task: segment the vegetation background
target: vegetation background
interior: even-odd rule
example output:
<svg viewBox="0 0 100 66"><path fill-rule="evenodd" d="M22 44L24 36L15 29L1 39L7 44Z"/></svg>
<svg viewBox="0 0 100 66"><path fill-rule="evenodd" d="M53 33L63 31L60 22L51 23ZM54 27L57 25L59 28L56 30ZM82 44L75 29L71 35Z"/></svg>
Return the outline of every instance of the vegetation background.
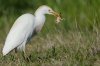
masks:
<svg viewBox="0 0 100 66"><path fill-rule="evenodd" d="M41 66L100 66L100 0L0 0L0 66ZM55 24L55 18L51 16L46 15L47 18L44 26L41 32L41 33L34 37L30 43L26 46L26 55L29 56L30 61L28 62L25 61L20 54L20 53L15 54L17 53L12 52L5 57L7 58L2 57L2 50L5 40L6 37L11 27L16 19L21 15L25 13L30 13L34 14L35 10L42 5L47 5L54 9L56 11L61 12L64 19L61 23L57 24Z"/></svg>

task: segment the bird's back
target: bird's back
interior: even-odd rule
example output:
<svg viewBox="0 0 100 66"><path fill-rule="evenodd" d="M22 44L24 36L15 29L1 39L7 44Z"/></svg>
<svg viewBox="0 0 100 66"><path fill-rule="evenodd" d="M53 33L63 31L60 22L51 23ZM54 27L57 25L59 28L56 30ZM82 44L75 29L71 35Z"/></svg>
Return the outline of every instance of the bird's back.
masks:
<svg viewBox="0 0 100 66"><path fill-rule="evenodd" d="M27 41L27 39L32 33L34 29L34 20L35 22L34 17L32 14L25 14L21 16L15 21L15 22L7 36L4 47L2 53L3 51L3 55L5 55L15 48L22 44L26 39Z"/></svg>

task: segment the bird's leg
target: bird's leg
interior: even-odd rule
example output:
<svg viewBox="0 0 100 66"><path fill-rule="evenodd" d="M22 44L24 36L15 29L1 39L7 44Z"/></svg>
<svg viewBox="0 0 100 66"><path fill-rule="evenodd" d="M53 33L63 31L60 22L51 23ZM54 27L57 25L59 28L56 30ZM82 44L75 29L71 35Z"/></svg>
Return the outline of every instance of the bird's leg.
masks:
<svg viewBox="0 0 100 66"><path fill-rule="evenodd" d="M27 56L24 50L22 53L22 55L23 59L28 62L30 62L31 61L29 57L27 57Z"/></svg>
<svg viewBox="0 0 100 66"><path fill-rule="evenodd" d="M17 48L15 48L15 53L17 53Z"/></svg>
<svg viewBox="0 0 100 66"><path fill-rule="evenodd" d="M21 55L18 53L18 49L16 47L14 50L15 54L15 58L17 59L21 59L17 56Z"/></svg>

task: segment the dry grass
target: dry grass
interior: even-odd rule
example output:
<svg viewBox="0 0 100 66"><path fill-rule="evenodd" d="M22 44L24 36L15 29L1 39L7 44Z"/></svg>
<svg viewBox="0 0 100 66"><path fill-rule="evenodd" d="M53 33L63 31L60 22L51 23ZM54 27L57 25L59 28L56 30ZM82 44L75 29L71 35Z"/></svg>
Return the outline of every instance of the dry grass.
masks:
<svg viewBox="0 0 100 66"><path fill-rule="evenodd" d="M31 42L26 47L26 52L27 56L30 56L30 62L26 62L22 57L20 53L14 54L16 53L12 52L5 58L2 57L2 54L0 54L0 66L14 66L12 65L21 66L99 66L100 64L100 35L98 31L98 35L96 32L88 32L88 33L77 31L75 32L71 31L65 34L64 32L64 34L60 32L61 33L53 34L48 34L44 36L46 37L40 36L42 35L35 36ZM0 44L1 46L0 50L1 52L2 44Z"/></svg>

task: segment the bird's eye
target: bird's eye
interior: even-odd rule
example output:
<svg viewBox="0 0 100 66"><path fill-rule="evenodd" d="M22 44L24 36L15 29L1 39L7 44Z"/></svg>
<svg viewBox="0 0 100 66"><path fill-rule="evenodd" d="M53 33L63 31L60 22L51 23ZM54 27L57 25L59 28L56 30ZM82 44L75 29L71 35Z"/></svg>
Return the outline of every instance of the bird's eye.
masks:
<svg viewBox="0 0 100 66"><path fill-rule="evenodd" d="M49 13L51 11L49 8Z"/></svg>

